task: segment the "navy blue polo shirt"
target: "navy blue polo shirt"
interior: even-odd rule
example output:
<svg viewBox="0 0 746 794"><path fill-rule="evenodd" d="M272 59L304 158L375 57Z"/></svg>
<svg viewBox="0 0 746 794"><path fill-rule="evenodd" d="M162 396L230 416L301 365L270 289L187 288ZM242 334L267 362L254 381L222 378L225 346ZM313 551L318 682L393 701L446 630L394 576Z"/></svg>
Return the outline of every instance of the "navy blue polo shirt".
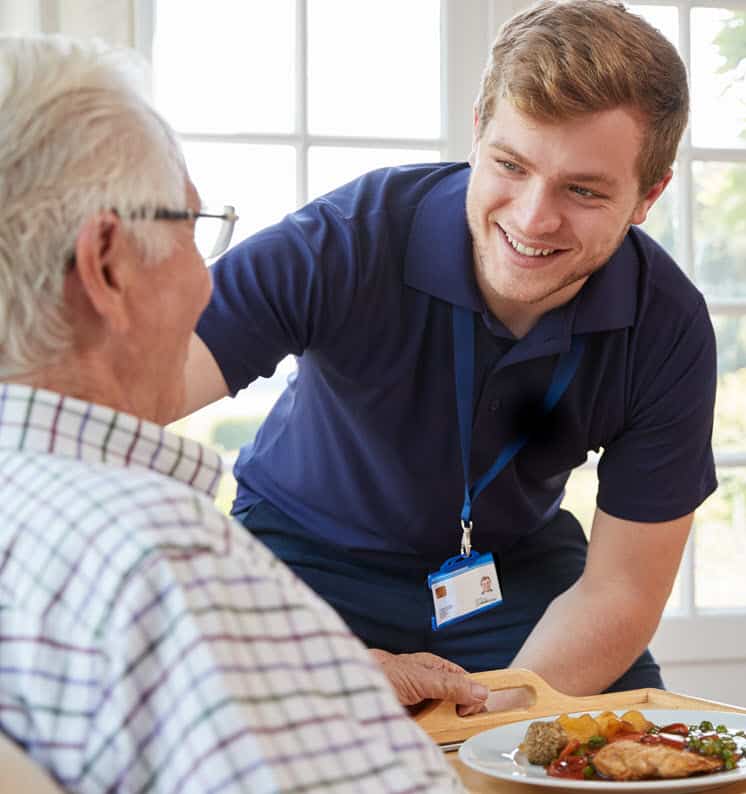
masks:
<svg viewBox="0 0 746 794"><path fill-rule="evenodd" d="M265 499L304 527L310 537L349 550L413 554L436 563L458 552L464 484L457 425L451 310L455 304L476 312L475 379L471 472L476 478L491 465L502 446L526 430L531 439L474 503L474 547L500 553L556 515L570 471L585 461L589 450L600 450L598 505L611 515L644 523L670 520L693 511L716 487L711 441L716 372L714 332L702 296L660 246L634 226L606 265L590 277L573 301L547 313L527 335L518 341L487 309L474 279L471 238L465 216L465 196L470 170L467 164L433 164L383 169L368 174L315 201L234 247L213 267L214 293L198 327L233 394L261 375L268 377L286 354L298 356L298 369L251 444L242 449L234 471L239 484L234 513ZM574 333L587 336L585 350L576 375L551 416L541 419L540 407L560 353L569 350Z"/></svg>

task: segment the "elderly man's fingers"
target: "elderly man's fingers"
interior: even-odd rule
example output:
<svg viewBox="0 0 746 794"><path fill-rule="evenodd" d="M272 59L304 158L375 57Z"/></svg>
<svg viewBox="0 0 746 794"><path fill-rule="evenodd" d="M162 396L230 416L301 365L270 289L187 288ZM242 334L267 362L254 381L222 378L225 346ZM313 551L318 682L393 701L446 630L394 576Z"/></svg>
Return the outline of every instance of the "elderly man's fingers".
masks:
<svg viewBox="0 0 746 794"><path fill-rule="evenodd" d="M419 688L419 696L423 699L438 699L466 706L482 706L486 701L490 691L484 686L469 679L465 674L425 668L418 680Z"/></svg>
<svg viewBox="0 0 746 794"><path fill-rule="evenodd" d="M461 667L447 660L430 653L394 654L378 649L370 649L371 656L379 663L394 689L400 702L406 706L412 706L428 699L436 699L476 707L476 710L481 710L489 694L488 688L471 680Z"/></svg>
<svg viewBox="0 0 746 794"><path fill-rule="evenodd" d="M378 664L382 666L388 662L388 661L395 655L391 653L382 649L373 648L369 649L369 653L375 660Z"/></svg>
<svg viewBox="0 0 746 794"><path fill-rule="evenodd" d="M395 656L383 665L383 669L394 689L400 702L404 705L410 706L427 699L439 699L460 704L471 705L484 704L490 691L486 687L470 680L465 674L428 668L414 662L409 658Z"/></svg>
<svg viewBox="0 0 746 794"><path fill-rule="evenodd" d="M428 652L419 652L407 655L411 660L427 668L435 670L441 670L449 672L466 674L468 672L459 665L444 658Z"/></svg>
<svg viewBox="0 0 746 794"><path fill-rule="evenodd" d="M369 652L380 665L384 665L394 660L407 660L407 662L418 664L426 668L447 671L455 673L467 673L467 671L459 665L444 658L428 652L419 652L404 654L393 654L387 651L380 649L369 649Z"/></svg>

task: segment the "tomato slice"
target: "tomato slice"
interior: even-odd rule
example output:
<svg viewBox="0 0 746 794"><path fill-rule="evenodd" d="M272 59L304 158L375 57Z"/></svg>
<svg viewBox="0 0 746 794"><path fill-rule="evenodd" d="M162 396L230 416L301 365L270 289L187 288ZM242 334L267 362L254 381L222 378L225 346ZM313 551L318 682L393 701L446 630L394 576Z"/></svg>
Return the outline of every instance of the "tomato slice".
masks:
<svg viewBox="0 0 746 794"><path fill-rule="evenodd" d="M689 729L687 725L683 723L674 723L660 728L661 733L675 734L686 737L689 733Z"/></svg>
<svg viewBox="0 0 746 794"><path fill-rule="evenodd" d="M550 764L547 768L547 775L554 777L576 779L584 779L584 771L589 762L587 757L583 755L575 756L571 755L564 760L557 759Z"/></svg>
<svg viewBox="0 0 746 794"><path fill-rule="evenodd" d="M656 745L665 745L676 749L683 750L686 742L685 737L671 733L665 733L662 731L657 734L649 734L645 735L639 740L641 744Z"/></svg>
<svg viewBox="0 0 746 794"><path fill-rule="evenodd" d="M565 746L556 760L559 761L564 761L573 755L580 746L580 741L577 739L571 739Z"/></svg>

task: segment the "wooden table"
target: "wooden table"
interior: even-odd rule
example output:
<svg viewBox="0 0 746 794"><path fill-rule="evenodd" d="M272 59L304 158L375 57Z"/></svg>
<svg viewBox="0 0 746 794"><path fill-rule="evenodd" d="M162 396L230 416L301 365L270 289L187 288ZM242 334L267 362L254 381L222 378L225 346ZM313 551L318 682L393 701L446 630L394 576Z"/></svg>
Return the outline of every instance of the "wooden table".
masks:
<svg viewBox="0 0 746 794"><path fill-rule="evenodd" d="M682 709L727 711L746 714L746 708L706 700L656 689L644 689L584 697L570 697L556 691L537 675L527 670L501 670L474 674L470 676L494 691L519 688L527 689L533 702L521 711L483 713L465 718L459 718L453 704L435 703L419 712L415 718L422 728L439 744L460 742L481 731L522 720L531 720L562 713L603 710L654 709ZM569 792L577 793L577 789L546 787L497 779L471 769L459 761L456 751L445 755L457 771L467 791L471 794L561 794ZM713 789L713 794L746 794L746 779Z"/></svg>

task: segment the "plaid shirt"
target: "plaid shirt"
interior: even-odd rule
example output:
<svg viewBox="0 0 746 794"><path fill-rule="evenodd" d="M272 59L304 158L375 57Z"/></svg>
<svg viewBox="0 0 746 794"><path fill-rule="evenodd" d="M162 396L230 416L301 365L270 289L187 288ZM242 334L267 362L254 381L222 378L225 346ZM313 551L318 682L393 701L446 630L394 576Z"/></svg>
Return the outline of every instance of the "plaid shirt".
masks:
<svg viewBox="0 0 746 794"><path fill-rule="evenodd" d="M238 792L433 792L459 790L459 784L440 751L404 713L383 675L336 614L249 534L214 508L210 500L221 474L218 455L152 424L101 406L16 384L0 386L0 727L70 792L161 792L211 794Z"/></svg>

